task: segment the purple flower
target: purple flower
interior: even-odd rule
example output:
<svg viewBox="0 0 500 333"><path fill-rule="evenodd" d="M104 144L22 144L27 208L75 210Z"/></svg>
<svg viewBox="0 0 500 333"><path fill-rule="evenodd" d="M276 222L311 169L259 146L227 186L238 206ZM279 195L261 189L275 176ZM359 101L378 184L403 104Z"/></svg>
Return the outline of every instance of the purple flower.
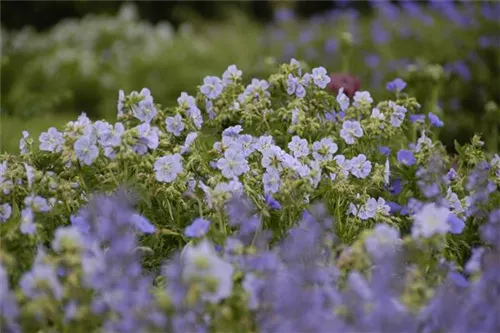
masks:
<svg viewBox="0 0 500 333"><path fill-rule="evenodd" d="M208 99L214 99L218 97L222 92L223 88L223 83L221 79L217 77L213 76L208 76L204 78L203 83L204 83L200 88L200 92L205 95Z"/></svg>
<svg viewBox="0 0 500 333"><path fill-rule="evenodd" d="M340 135L344 140L347 144L354 144L355 140L355 138L359 138L363 136L363 130L359 122L358 121L354 121L346 120L343 124L342 128L340 132Z"/></svg>
<svg viewBox="0 0 500 333"><path fill-rule="evenodd" d="M371 105L371 104L373 101L373 100L369 92L367 91L356 91L354 95L353 100L354 100L353 105L358 108L360 107L365 103Z"/></svg>
<svg viewBox="0 0 500 333"><path fill-rule="evenodd" d="M155 226L151 224L151 223L148 219L141 215L135 213L131 215L131 224L139 231L146 234L150 234L155 232L156 230Z"/></svg>
<svg viewBox="0 0 500 333"><path fill-rule="evenodd" d="M185 233L184 231L185 236L192 238L200 238L204 236L208 232L210 225L210 221L202 218L196 218L192 223L192 224L185 228Z"/></svg>
<svg viewBox="0 0 500 333"><path fill-rule="evenodd" d="M450 232L456 234L461 234L465 226L465 222L454 214L452 214L450 213L447 221L450 226Z"/></svg>
<svg viewBox="0 0 500 333"><path fill-rule="evenodd" d="M416 163L416 159L411 151L402 149L397 154L397 160L401 163L406 166L411 166L415 164Z"/></svg>
<svg viewBox="0 0 500 333"><path fill-rule="evenodd" d="M271 196L270 194L266 194L265 197L266 204L272 209L277 210L281 210L282 207L280 203Z"/></svg>
<svg viewBox="0 0 500 333"><path fill-rule="evenodd" d="M338 93L336 97L336 100L340 107L341 111L346 111L350 104L350 102L349 97L344 93L344 89L342 86L338 91Z"/></svg>
<svg viewBox="0 0 500 333"><path fill-rule="evenodd" d="M425 115L417 114L413 114L409 116L409 118L410 122L415 123L424 123L425 121Z"/></svg>
<svg viewBox="0 0 500 333"><path fill-rule="evenodd" d="M407 85L406 82L399 78L396 78L396 79L387 83L386 88L388 91L395 92L399 92L403 90L406 86Z"/></svg>
<svg viewBox="0 0 500 333"><path fill-rule="evenodd" d="M432 126L437 127L443 127L444 125L443 121L440 120L438 116L431 112L429 112L428 115L430 121Z"/></svg>
<svg viewBox="0 0 500 333"><path fill-rule="evenodd" d="M149 123L144 123L136 127L137 132L138 136L138 142L133 148L137 154L141 155L145 154L148 150L148 148L153 150L157 148L159 144L159 131L157 127L151 127Z"/></svg>
<svg viewBox="0 0 500 333"><path fill-rule="evenodd" d="M380 146L378 149L380 153L381 153L385 156L389 156L391 152L391 149L389 147L385 146Z"/></svg>
<svg viewBox="0 0 500 333"><path fill-rule="evenodd" d="M181 162L182 158L180 154L176 154L172 155L167 155L160 158L155 161L154 166L154 170L156 173L155 177L158 181L163 182L171 183L176 179L179 174L183 172L183 167Z"/></svg>
<svg viewBox="0 0 500 333"><path fill-rule="evenodd" d="M19 146L20 154L22 155L26 155L28 152L26 145L27 147L27 139L28 139L30 135L29 132L25 131L22 132L22 137L19 142Z"/></svg>

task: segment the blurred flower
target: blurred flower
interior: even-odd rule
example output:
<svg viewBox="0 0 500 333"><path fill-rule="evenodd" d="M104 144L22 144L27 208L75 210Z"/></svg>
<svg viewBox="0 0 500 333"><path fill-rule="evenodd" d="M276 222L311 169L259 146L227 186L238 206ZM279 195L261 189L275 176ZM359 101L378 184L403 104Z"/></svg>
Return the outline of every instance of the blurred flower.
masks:
<svg viewBox="0 0 500 333"><path fill-rule="evenodd" d="M432 236L436 234L445 234L452 229L448 221L450 212L447 208L438 206L434 203L428 203L423 206L413 217L414 221L412 229L412 236L415 238L423 236L427 238Z"/></svg>
<svg viewBox="0 0 500 333"><path fill-rule="evenodd" d="M402 149L403 150L398 151L397 156L397 160L404 165L409 166L411 166L415 164L417 160L416 159L411 151Z"/></svg>
<svg viewBox="0 0 500 333"><path fill-rule="evenodd" d="M394 92L398 92L403 91L407 84L406 83L406 82L399 78L397 78L387 83L386 88L389 91Z"/></svg>
<svg viewBox="0 0 500 333"><path fill-rule="evenodd" d="M428 115L430 121L432 126L437 127L442 127L444 125L443 121L440 120L438 116L431 112L429 112Z"/></svg>
<svg viewBox="0 0 500 333"><path fill-rule="evenodd" d="M185 232L184 233L187 237L194 238L200 238L204 236L208 231L210 226L210 221L202 218L196 218L192 223L192 224L185 228Z"/></svg>
<svg viewBox="0 0 500 333"><path fill-rule="evenodd" d="M360 80L356 77L350 74L344 73L332 73L330 75L331 81L328 87L331 92L334 93L338 92L340 88L345 88L343 90L348 97L352 98L356 92L360 89Z"/></svg>

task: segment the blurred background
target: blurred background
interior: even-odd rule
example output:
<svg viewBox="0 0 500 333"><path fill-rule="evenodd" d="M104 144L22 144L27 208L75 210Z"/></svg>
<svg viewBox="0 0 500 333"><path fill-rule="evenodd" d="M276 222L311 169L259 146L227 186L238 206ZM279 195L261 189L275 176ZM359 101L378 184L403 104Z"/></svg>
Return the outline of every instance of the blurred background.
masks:
<svg viewBox="0 0 500 333"><path fill-rule="evenodd" d="M157 102L165 105L174 104L182 91L193 94L205 75L220 75L232 63L244 71L244 79L249 82L252 77L265 77L275 71L279 62L288 62L292 57L306 62L310 67L322 65L331 73L345 73L360 79L360 90L369 90L377 101L394 97L386 89L387 82L399 76L409 83L405 91L417 97L422 106L422 113L435 112L446 122L441 134L443 141L452 151L454 139L464 143L475 132L482 133L489 150L498 152L500 119L500 7L498 1L134 1L1 1L0 5L1 15L1 85L0 150L15 153L22 130L28 130L35 137L51 126L60 126L85 111L93 120L103 118L112 121L116 114L116 104L119 88L128 93L148 86Z"/></svg>

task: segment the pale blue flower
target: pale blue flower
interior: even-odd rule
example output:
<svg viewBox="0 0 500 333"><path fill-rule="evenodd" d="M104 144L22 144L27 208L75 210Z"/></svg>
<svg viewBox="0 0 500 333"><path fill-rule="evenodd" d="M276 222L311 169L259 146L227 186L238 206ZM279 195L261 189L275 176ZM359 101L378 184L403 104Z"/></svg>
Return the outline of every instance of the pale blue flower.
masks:
<svg viewBox="0 0 500 333"><path fill-rule="evenodd" d="M372 168L372 164L371 163L366 157L364 154L359 154L359 155L351 159L352 167L350 171L352 175L356 177L361 179L366 178L369 174Z"/></svg>
<svg viewBox="0 0 500 333"><path fill-rule="evenodd" d="M24 274L20 280L19 285L24 295L31 299L37 299L44 296L48 296L53 297L58 300L63 297L63 288L58 279L55 268L49 264L41 263L36 263L32 268L32 270Z"/></svg>
<svg viewBox="0 0 500 333"><path fill-rule="evenodd" d="M298 71L298 75L302 75L302 70L301 63L297 60L291 57L290 64L292 68L292 69L296 69Z"/></svg>
<svg viewBox="0 0 500 333"><path fill-rule="evenodd" d="M268 167L262 177L262 180L264 188L264 193L268 194L269 193L276 193L279 189L281 185L281 181L279 172L274 168L272 167Z"/></svg>
<svg viewBox="0 0 500 333"><path fill-rule="evenodd" d="M223 84L221 79L215 76L208 76L203 79L203 84L200 88L200 92L205 95L208 99L214 99L218 97L222 92L223 88Z"/></svg>
<svg viewBox="0 0 500 333"><path fill-rule="evenodd" d="M196 102L194 97L189 95L185 92L182 92L180 97L177 100L179 107L183 108L183 109L187 110L193 107L196 107Z"/></svg>
<svg viewBox="0 0 500 333"><path fill-rule="evenodd" d="M229 179L237 177L249 171L250 169L247 161L241 151L234 149L229 149L225 151L224 156L217 161L217 167L225 177Z"/></svg>
<svg viewBox="0 0 500 333"><path fill-rule="evenodd" d="M313 143L312 147L313 151L312 155L315 160L320 161L330 161L333 159L333 155L337 152L338 148L337 144L336 144L329 138L324 138L319 141L320 142L317 141Z"/></svg>
<svg viewBox="0 0 500 333"><path fill-rule="evenodd" d="M20 154L23 155L27 154L28 153L27 146L27 139L28 139L30 135L29 132L25 131L22 132L22 137L19 142L19 146Z"/></svg>
<svg viewBox="0 0 500 333"><path fill-rule="evenodd" d="M338 155L334 157L334 159L339 167L340 169L340 171L344 178L347 178L353 166L352 161L348 159L346 159L344 155Z"/></svg>
<svg viewBox="0 0 500 333"><path fill-rule="evenodd" d="M242 126L240 125L236 125L227 128L222 132L222 136L234 137L238 137L239 135L243 130Z"/></svg>
<svg viewBox="0 0 500 333"><path fill-rule="evenodd" d="M25 196L24 203L26 207L30 207L33 211L38 212L47 212L51 210L51 208L48 203L46 199L40 196L30 195L26 197Z"/></svg>
<svg viewBox="0 0 500 333"><path fill-rule="evenodd" d="M272 145L269 149L268 149L264 151L261 161L261 164L263 168L267 168L271 166L275 168L279 171L281 171L283 167L282 164L285 153L280 147Z"/></svg>
<svg viewBox="0 0 500 333"><path fill-rule="evenodd" d="M269 149L275 144L274 142L274 138L271 136L260 136L256 144L256 148L259 152L263 153Z"/></svg>
<svg viewBox="0 0 500 333"><path fill-rule="evenodd" d="M398 230L392 227L385 224L377 224L373 230L372 234L364 240L364 244L368 253L376 259L382 259L389 252L393 252L402 242L400 235Z"/></svg>
<svg viewBox="0 0 500 333"><path fill-rule="evenodd" d="M62 151L64 143L64 138L62 133L58 131L55 127L52 127L46 132L41 133L39 137L40 145L39 150L52 152L57 153Z"/></svg>
<svg viewBox="0 0 500 333"><path fill-rule="evenodd" d="M346 120L343 124L342 128L340 132L340 135L344 140L347 144L354 144L355 140L355 138L359 138L363 136L363 130L359 122L358 121L354 121Z"/></svg>
<svg viewBox="0 0 500 333"><path fill-rule="evenodd" d="M0 223L6 222L10 218L12 211L10 204L6 203L1 205L0 206Z"/></svg>
<svg viewBox="0 0 500 333"><path fill-rule="evenodd" d="M180 147L180 153L183 154L190 151L190 148L192 144L198 136L198 133L196 132L190 132L186 137L184 144Z"/></svg>
<svg viewBox="0 0 500 333"><path fill-rule="evenodd" d="M167 155L160 158L155 161L154 165L155 177L158 181L163 182L171 183L171 182L175 181L178 175L183 172L182 158L180 154L174 154L172 155Z"/></svg>
<svg viewBox="0 0 500 333"><path fill-rule="evenodd" d="M74 144L74 149L77 157L80 163L87 165L91 165L99 155L99 149L93 140L86 136L81 136Z"/></svg>
<svg viewBox="0 0 500 333"><path fill-rule="evenodd" d="M187 115L192 121L194 125L197 129L201 129L203 122L203 117L201 112L199 108L195 106L193 106L187 110Z"/></svg>
<svg viewBox="0 0 500 333"><path fill-rule="evenodd" d="M223 83L226 85L237 82L237 81L242 75L242 71L237 68L236 65L230 65L227 69L223 74L222 78Z"/></svg>
<svg viewBox="0 0 500 333"><path fill-rule="evenodd" d="M242 150L242 152L245 158L251 155L255 150L255 138L248 134L243 134L245 135L241 135L237 138L237 142L241 144Z"/></svg>
<svg viewBox="0 0 500 333"><path fill-rule="evenodd" d="M362 106L362 104L366 104L371 105L371 104L373 101L373 100L369 92L367 91L356 91L353 98L354 101L353 104L357 108Z"/></svg>
<svg viewBox="0 0 500 333"><path fill-rule="evenodd" d="M119 92L119 97L117 103L117 116L118 118L122 116L123 116L125 109L125 95L124 91L120 89Z"/></svg>
<svg viewBox="0 0 500 333"><path fill-rule="evenodd" d="M185 247L182 257L183 265L182 278L187 283L196 283L201 290L202 294L202 299L211 303L216 304L228 297L232 294L233 284L233 274L234 270L232 265L219 258L216 252L207 240L202 240L199 244L194 246L190 245Z"/></svg>
<svg viewBox="0 0 500 333"><path fill-rule="evenodd" d="M308 156L308 155L310 151L309 150L308 143L306 139L303 139L298 136L292 136L292 141L288 143L288 147L291 151L292 152L294 157L297 158Z"/></svg>
<svg viewBox="0 0 500 333"><path fill-rule="evenodd" d="M35 169L26 163L23 163L26 171L27 179L28 183L28 187L31 188L35 175Z"/></svg>
<svg viewBox="0 0 500 333"><path fill-rule="evenodd" d="M382 113L381 113L380 109L376 108L373 108L372 111L371 117L369 118L377 119L381 121L384 121L385 119L385 115Z"/></svg>
<svg viewBox="0 0 500 333"><path fill-rule="evenodd" d="M82 248L83 244L83 238L81 234L79 229L75 226L62 226L57 228L54 234L54 237L51 244L52 248L55 252L59 252L64 250L64 244L71 244L72 247L77 248Z"/></svg>
<svg viewBox="0 0 500 333"><path fill-rule="evenodd" d="M323 67L317 67L319 68L314 68L312 71L312 77L313 81L319 88L324 89L330 83L331 79L328 74L325 68Z"/></svg>
<svg viewBox="0 0 500 333"><path fill-rule="evenodd" d="M393 111L391 115L390 121L392 126L396 127L400 127L402 123L405 118L405 115L407 111L407 109L402 106L398 105L395 103L391 101L389 101L389 107L391 107Z"/></svg>
<svg viewBox="0 0 500 333"><path fill-rule="evenodd" d="M158 112L157 111L156 107L154 106L153 97L149 94L148 93L138 104L138 105L133 107L133 116L141 121L145 123L150 123L156 116Z"/></svg>
<svg viewBox="0 0 500 333"><path fill-rule="evenodd" d="M167 131L175 136L180 136L182 131L184 130L185 126L182 120L183 120L181 116L177 114L173 117L167 117L165 122L166 124Z"/></svg>
<svg viewBox="0 0 500 333"><path fill-rule="evenodd" d="M345 88L341 87L338 92L336 99L336 100L340 107L340 110L345 112L349 106L350 105L350 101L348 96L343 92Z"/></svg>
<svg viewBox="0 0 500 333"><path fill-rule="evenodd" d="M451 230L451 226L448 222L450 212L447 208L438 206L434 203L428 203L423 206L413 217L412 236L414 238L423 237L427 238L432 236L436 234L445 234Z"/></svg>
<svg viewBox="0 0 500 333"><path fill-rule="evenodd" d="M151 127L149 123L144 123L136 127L137 132L138 136L138 140L137 144L133 148L133 150L140 155L145 154L148 150L148 148L153 150L157 148L159 144L159 129L156 127Z"/></svg>
<svg viewBox="0 0 500 333"><path fill-rule="evenodd" d="M20 230L22 234L26 234L33 235L36 231L36 226L34 223L34 216L33 212L30 208L26 208L21 211L21 219Z"/></svg>

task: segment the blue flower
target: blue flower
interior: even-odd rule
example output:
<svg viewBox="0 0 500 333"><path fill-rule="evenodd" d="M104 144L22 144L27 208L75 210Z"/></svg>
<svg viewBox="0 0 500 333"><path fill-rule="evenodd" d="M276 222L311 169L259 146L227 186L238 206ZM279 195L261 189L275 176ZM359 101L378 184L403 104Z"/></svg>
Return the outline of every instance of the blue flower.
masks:
<svg viewBox="0 0 500 333"><path fill-rule="evenodd" d="M401 163L406 166L411 166L415 164L417 160L416 159L411 151L402 149L397 154L397 160Z"/></svg>
<svg viewBox="0 0 500 333"><path fill-rule="evenodd" d="M431 112L429 112L428 115L430 121L432 126L437 127L443 127L444 125L443 121L440 120L438 116Z"/></svg>
<svg viewBox="0 0 500 333"><path fill-rule="evenodd" d="M64 139L63 134L59 132L56 128L52 127L46 132L41 133L39 137L40 145L40 150L52 152L57 153L62 151L64 143Z"/></svg>
<svg viewBox="0 0 500 333"><path fill-rule="evenodd" d="M266 204L272 209L277 210L281 210L282 207L280 203L271 196L270 194L266 194L265 197Z"/></svg>
<svg viewBox="0 0 500 333"><path fill-rule="evenodd" d="M462 232L465 227L465 223L462 219L458 218L455 214L450 213L448 217L448 222L450 226L450 232L455 234L459 234L462 233Z"/></svg>
<svg viewBox="0 0 500 333"><path fill-rule="evenodd" d="M198 136L198 133L196 132L190 132L186 137L184 144L180 147L180 153L183 154L190 151L190 148L191 146Z"/></svg>
<svg viewBox="0 0 500 333"><path fill-rule="evenodd" d="M136 213L135 213L131 215L131 222L134 227L141 232L147 234L153 233L156 231L156 227L146 218L143 216Z"/></svg>
<svg viewBox="0 0 500 333"><path fill-rule="evenodd" d="M389 156L391 152L391 149L389 147L385 146L381 146L378 148L379 152L380 152L385 156Z"/></svg>
<svg viewBox="0 0 500 333"><path fill-rule="evenodd" d="M200 88L200 92L205 95L208 99L214 99L218 97L222 92L223 88L223 83L221 79L215 76L208 76L204 78L203 83L204 83Z"/></svg>
<svg viewBox="0 0 500 333"><path fill-rule="evenodd" d="M25 197L24 202L25 206L30 208L34 210L32 211L39 212L47 212L51 210L51 209L46 199L40 196L37 196L32 195Z"/></svg>
<svg viewBox="0 0 500 333"><path fill-rule="evenodd" d="M419 114L413 114L409 116L409 118L410 122L415 123L424 123L425 121L425 115Z"/></svg>
<svg viewBox="0 0 500 333"><path fill-rule="evenodd" d="M181 161L182 159L181 155L177 153L173 155L167 155L160 158L155 161L154 166L155 176L158 181L163 182L171 183L176 179L179 174L183 172L183 166Z"/></svg>
<svg viewBox="0 0 500 333"><path fill-rule="evenodd" d="M324 89L330 83L331 79L328 75L326 69L323 67L317 67L319 68L314 68L312 71L312 77L313 81L319 88Z"/></svg>
<svg viewBox="0 0 500 333"><path fill-rule="evenodd" d="M179 116L178 114L173 117L167 117L165 123L166 121L166 127L168 132L173 134L175 136L180 136L182 131L184 130L185 126L180 115Z"/></svg>
<svg viewBox="0 0 500 333"><path fill-rule="evenodd" d="M87 136L81 136L74 144L74 149L77 157L80 163L87 165L91 165L99 155L99 149L96 145L94 140Z"/></svg>
<svg viewBox="0 0 500 333"><path fill-rule="evenodd" d="M61 227L57 228L54 234L54 237L52 241L52 249L57 252L64 250L66 244L71 244L71 247L78 248L82 248L83 244L82 234L81 234L79 229L75 226L68 226L66 227Z"/></svg>
<svg viewBox="0 0 500 333"><path fill-rule="evenodd" d="M193 221L191 225L185 228L185 233L184 231L185 236L192 238L200 238L204 236L208 231L210 226L210 221L202 218L198 218Z"/></svg>
<svg viewBox="0 0 500 333"><path fill-rule="evenodd" d="M0 206L0 223L6 222L10 218L12 211L10 204L6 203L1 205Z"/></svg>
<svg viewBox="0 0 500 333"><path fill-rule="evenodd" d="M404 81L400 78L396 78L396 79L387 83L386 88L388 91L395 92L399 92L403 90L406 86L407 85L405 81Z"/></svg>

